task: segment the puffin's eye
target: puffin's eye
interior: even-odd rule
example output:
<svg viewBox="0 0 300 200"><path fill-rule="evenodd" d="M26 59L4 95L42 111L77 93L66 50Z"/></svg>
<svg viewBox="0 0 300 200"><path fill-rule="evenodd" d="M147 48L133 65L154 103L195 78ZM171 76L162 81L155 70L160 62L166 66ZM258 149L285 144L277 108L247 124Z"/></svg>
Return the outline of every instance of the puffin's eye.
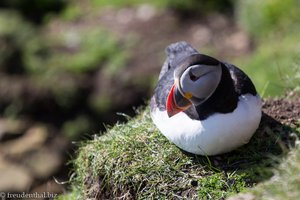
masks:
<svg viewBox="0 0 300 200"><path fill-rule="evenodd" d="M190 69L189 73L190 79L193 81L195 81L199 79L199 77L195 76L191 71Z"/></svg>

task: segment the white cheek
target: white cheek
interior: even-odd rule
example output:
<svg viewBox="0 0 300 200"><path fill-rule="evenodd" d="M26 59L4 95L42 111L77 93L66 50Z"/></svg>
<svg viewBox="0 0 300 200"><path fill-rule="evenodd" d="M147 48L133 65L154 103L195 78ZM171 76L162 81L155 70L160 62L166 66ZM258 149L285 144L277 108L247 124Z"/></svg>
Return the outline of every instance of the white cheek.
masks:
<svg viewBox="0 0 300 200"><path fill-rule="evenodd" d="M219 82L218 76L219 75L213 72L208 75L200 77L198 80L194 81L190 80L190 78L188 77L183 78L181 82L181 87L184 92L188 92L192 93L192 95L198 98L206 98L210 96L215 90Z"/></svg>
<svg viewBox="0 0 300 200"><path fill-rule="evenodd" d="M196 83L196 82L191 80L189 77L190 76L186 76L182 79L181 80L181 87L184 92L189 92L193 94L195 94L196 91L200 89L198 88L202 86Z"/></svg>
<svg viewBox="0 0 300 200"><path fill-rule="evenodd" d="M193 96L200 98L206 98L208 97L214 92L218 85L220 81L222 73L222 68L219 66L214 66L216 67L202 65L201 67L192 67L184 72L181 77L180 80L181 87L183 91L183 92L187 92L192 93ZM189 74L192 69L192 73L196 76L200 76L199 80L193 81L192 81Z"/></svg>

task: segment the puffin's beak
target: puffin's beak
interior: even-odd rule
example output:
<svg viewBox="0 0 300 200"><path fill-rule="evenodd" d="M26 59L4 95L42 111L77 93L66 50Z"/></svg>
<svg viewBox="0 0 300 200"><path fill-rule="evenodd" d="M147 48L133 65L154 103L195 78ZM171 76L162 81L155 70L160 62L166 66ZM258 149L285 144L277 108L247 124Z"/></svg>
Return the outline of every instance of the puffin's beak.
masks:
<svg viewBox="0 0 300 200"><path fill-rule="evenodd" d="M177 88L176 83L174 83L168 95L166 104L167 112L168 116L171 117L178 113L187 109L192 105L191 101L190 101L180 93L180 92Z"/></svg>

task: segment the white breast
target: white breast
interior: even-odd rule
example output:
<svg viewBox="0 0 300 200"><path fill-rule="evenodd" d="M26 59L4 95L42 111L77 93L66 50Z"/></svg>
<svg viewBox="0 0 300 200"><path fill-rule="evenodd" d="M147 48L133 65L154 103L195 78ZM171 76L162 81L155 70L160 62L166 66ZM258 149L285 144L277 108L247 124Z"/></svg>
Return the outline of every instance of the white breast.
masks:
<svg viewBox="0 0 300 200"><path fill-rule="evenodd" d="M193 120L187 116L184 112L179 113L170 118L168 116L166 111L159 111L158 108L150 114L154 123L162 133L164 135L172 142L185 151L196 154L205 155L215 155L228 152L247 143L255 132L259 125L261 117L261 101L260 97L246 94L239 97L239 102L237 107L232 113L224 114L217 113L202 121L197 120Z"/></svg>

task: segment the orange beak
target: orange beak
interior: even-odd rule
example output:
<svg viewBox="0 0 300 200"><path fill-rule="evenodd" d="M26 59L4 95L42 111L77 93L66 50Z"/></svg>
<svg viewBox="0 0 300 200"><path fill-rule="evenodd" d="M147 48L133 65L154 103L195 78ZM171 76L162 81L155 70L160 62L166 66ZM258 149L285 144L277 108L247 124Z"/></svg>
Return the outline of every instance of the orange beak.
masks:
<svg viewBox="0 0 300 200"><path fill-rule="evenodd" d="M176 85L174 83L168 95L166 105L167 113L170 118L178 113L183 111L189 108L192 104L188 99L187 99L177 90Z"/></svg>

